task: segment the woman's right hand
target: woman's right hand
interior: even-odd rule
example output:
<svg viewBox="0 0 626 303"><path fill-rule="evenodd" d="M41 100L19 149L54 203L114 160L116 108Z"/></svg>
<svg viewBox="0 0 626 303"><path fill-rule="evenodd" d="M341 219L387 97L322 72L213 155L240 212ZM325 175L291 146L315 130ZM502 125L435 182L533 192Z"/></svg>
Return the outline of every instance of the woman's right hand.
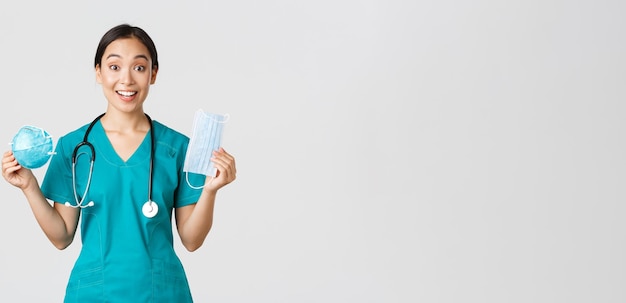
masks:
<svg viewBox="0 0 626 303"><path fill-rule="evenodd" d="M17 187L23 190L29 187L32 182L37 182L31 170L24 168L19 164L11 151L8 151L4 153L2 160L2 175L5 180L12 185Z"/></svg>

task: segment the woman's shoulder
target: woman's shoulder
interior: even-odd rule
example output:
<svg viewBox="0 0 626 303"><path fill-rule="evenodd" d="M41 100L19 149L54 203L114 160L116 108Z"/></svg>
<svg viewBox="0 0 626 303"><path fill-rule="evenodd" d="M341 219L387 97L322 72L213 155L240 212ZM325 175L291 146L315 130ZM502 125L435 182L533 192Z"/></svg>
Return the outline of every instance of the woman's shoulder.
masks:
<svg viewBox="0 0 626 303"><path fill-rule="evenodd" d="M70 131L64 135L59 138L59 140L65 141L69 141L73 142L78 140L79 142L83 140L85 134L87 129L88 128L90 123L86 123L81 126L75 129Z"/></svg>
<svg viewBox="0 0 626 303"><path fill-rule="evenodd" d="M156 120L153 120L153 128L155 132L155 137L160 141L165 141L172 144L177 144L175 143L183 144L187 144L189 140L189 137L182 133Z"/></svg>

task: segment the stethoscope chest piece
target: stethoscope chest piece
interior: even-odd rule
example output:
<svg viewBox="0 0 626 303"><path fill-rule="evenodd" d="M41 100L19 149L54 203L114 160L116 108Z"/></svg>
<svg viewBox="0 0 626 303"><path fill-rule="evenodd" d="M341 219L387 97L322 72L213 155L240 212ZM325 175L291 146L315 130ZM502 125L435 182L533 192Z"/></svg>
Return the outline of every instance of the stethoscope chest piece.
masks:
<svg viewBox="0 0 626 303"><path fill-rule="evenodd" d="M153 201L148 201L143 205L142 209L143 215L148 218L153 218L158 212L158 204Z"/></svg>

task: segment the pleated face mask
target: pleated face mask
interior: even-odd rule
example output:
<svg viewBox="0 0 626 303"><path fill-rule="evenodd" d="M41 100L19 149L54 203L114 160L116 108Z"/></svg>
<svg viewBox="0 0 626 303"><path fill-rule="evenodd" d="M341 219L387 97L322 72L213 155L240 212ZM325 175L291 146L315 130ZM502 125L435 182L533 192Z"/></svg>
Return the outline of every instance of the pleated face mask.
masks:
<svg viewBox="0 0 626 303"><path fill-rule="evenodd" d="M34 169L39 168L46 164L52 155L54 154L52 137L44 130L38 127L32 126L23 126L13 138L11 143L13 155L21 166L30 169Z"/></svg>
<svg viewBox="0 0 626 303"><path fill-rule="evenodd" d="M190 139L184 164L183 171L193 173L200 174L212 177L216 176L217 170L211 160L212 152L217 150L220 146L221 142L224 125L229 119L229 114L222 115L220 114L207 113L202 110L198 110L195 114L194 119L192 135Z"/></svg>

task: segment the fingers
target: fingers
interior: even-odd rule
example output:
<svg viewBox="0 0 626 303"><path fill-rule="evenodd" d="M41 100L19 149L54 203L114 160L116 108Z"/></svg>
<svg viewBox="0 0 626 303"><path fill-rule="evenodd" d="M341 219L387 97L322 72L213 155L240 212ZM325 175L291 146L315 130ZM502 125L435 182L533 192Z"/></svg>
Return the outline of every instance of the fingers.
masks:
<svg viewBox="0 0 626 303"><path fill-rule="evenodd" d="M221 146L218 150L213 152L214 158L218 157L222 160L229 163L233 163L233 169L234 167L235 158L224 150Z"/></svg>
<svg viewBox="0 0 626 303"><path fill-rule="evenodd" d="M2 162L3 164L8 161L12 161L16 159L14 157L12 151L6 151L3 155Z"/></svg>
<svg viewBox="0 0 626 303"><path fill-rule="evenodd" d="M11 173L16 171L20 169L21 167L19 164L11 151L9 151L4 153L2 160L2 171L3 175Z"/></svg>
<svg viewBox="0 0 626 303"><path fill-rule="evenodd" d="M213 156L211 159L214 164L219 172L218 177L222 177L224 181L224 185L229 183L233 181L236 177L236 171L235 158L224 150L221 146L218 150L213 152Z"/></svg>
<svg viewBox="0 0 626 303"><path fill-rule="evenodd" d="M2 161L2 177L6 180L11 184L19 187L21 185L18 181L18 171L22 168L17 161L11 152L5 152Z"/></svg>

